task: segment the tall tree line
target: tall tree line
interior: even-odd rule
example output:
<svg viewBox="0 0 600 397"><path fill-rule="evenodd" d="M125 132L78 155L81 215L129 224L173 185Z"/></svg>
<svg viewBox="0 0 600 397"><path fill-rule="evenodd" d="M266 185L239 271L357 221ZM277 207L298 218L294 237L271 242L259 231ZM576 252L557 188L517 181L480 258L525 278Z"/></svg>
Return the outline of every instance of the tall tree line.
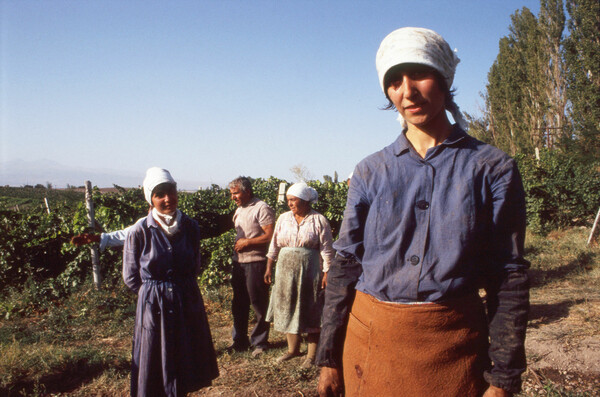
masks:
<svg viewBox="0 0 600 397"><path fill-rule="evenodd" d="M561 0L541 0L539 16L534 15L526 6L512 14L508 35L500 39L498 56L489 71L484 100L483 116L466 115L470 122L470 130L473 135L502 149L513 156L518 153L533 154L536 147L566 151L578 157L593 161L600 158L600 0L566 0L566 4Z"/></svg>

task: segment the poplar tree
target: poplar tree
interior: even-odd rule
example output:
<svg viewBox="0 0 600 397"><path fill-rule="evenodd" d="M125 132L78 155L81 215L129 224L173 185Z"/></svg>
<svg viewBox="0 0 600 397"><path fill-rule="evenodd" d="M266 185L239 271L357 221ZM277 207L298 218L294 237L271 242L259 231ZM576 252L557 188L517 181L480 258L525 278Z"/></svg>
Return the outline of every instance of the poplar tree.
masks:
<svg viewBox="0 0 600 397"><path fill-rule="evenodd" d="M543 131L545 140L544 145L550 149L558 141L563 140L569 136L566 119L567 93L566 68L563 56L563 33L565 29L565 14L562 0L541 0L539 19L539 27L541 32L544 49L540 67L544 73L544 77L542 94L548 99L548 107L544 119L544 127Z"/></svg>
<svg viewBox="0 0 600 397"><path fill-rule="evenodd" d="M486 87L486 104L487 122L494 144L512 155L519 151L532 152L535 143L534 134L540 126L540 121L547 105L544 99L540 94L542 83L539 73L542 41L537 19L528 8L525 7L511 16L510 34L499 41L499 53L488 74L488 83Z"/></svg>
<svg viewBox="0 0 600 397"><path fill-rule="evenodd" d="M531 153L537 148L554 146L558 138L565 135L565 111L567 103L565 69L562 53L563 33L565 25L565 15L562 0L541 0L539 19L526 7L516 11L511 17L510 34L499 41L499 53L488 74L488 81L484 95L485 105L484 117L477 119L470 116L472 132L477 137L496 146L513 155L518 152Z"/></svg>
<svg viewBox="0 0 600 397"><path fill-rule="evenodd" d="M569 114L572 124L572 139L565 141L570 152L589 160L600 160L600 4L599 0L566 0L566 6L570 18L567 24L569 35L565 43L565 60L568 67L567 79L568 83L567 93L570 105Z"/></svg>

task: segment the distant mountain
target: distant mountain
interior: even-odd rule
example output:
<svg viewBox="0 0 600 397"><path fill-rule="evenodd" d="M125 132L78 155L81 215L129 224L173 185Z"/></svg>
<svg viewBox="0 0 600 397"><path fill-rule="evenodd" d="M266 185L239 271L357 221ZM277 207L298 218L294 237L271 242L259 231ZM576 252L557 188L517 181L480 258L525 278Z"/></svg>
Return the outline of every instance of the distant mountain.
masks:
<svg viewBox="0 0 600 397"><path fill-rule="evenodd" d="M113 169L97 169L78 167L69 167L52 160L27 161L19 159L0 163L0 186L20 186L41 184L45 186L50 183L57 188L63 188L69 186L83 186L86 180L90 180L94 186L103 187L111 187L115 184L124 187L136 187L141 185L143 178L143 174ZM208 186L210 183L199 183L178 180L178 188L186 190L195 190L200 186Z"/></svg>

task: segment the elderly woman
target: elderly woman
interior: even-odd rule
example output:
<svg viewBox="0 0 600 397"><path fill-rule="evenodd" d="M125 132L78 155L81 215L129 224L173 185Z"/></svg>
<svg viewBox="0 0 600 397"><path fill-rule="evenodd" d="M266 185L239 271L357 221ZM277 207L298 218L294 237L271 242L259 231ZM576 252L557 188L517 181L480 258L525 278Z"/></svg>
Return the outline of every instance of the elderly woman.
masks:
<svg viewBox="0 0 600 397"><path fill-rule="evenodd" d="M382 42L375 59L380 85L391 109L398 111L402 131L393 143L363 160L355 168L350 185L340 236L334 245L337 253L329 272L317 364L322 367L318 388L320 396L436 396L509 396L518 391L526 364L524 346L528 307L528 262L524 259L525 203L521 180L515 161L498 149L477 140L466 133L467 125L454 101L451 89L458 59L447 42L437 33L429 29L406 27L390 33ZM478 292L481 287L486 290L487 314ZM447 112L452 115L455 125L450 122Z"/></svg>
<svg viewBox="0 0 600 397"><path fill-rule="evenodd" d="M151 207L148 216L139 220L128 232L124 247L123 276L125 284L138 295L132 354L131 396L160 396L177 397L211 384L211 380L218 376L216 358L202 297L197 284L197 277L200 267L199 249L200 229L196 222L177 209L178 199L175 181L167 170L155 167L148 169L143 184L145 197Z"/></svg>
<svg viewBox="0 0 600 397"><path fill-rule="evenodd" d="M327 283L327 273L330 262L335 254L332 248L332 233L329 223L325 217L312 209L310 204L317 201L318 193L302 181L293 185L287 190L287 200L290 211L281 215L276 222L274 233L267 256L267 267L264 278L267 284L271 284L273 266L276 261L277 265L275 281L267 314L267 321L274 322L274 330L286 333L288 345L287 353L278 359L279 363L300 355L300 333L307 333L308 349L307 357L301 366L308 368L314 364L321 323L322 304L321 291Z"/></svg>

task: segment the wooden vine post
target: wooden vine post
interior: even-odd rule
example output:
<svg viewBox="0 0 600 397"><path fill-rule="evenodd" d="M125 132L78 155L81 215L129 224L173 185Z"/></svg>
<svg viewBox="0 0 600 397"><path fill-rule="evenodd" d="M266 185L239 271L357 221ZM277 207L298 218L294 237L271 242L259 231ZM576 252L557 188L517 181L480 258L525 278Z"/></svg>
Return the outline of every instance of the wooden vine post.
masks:
<svg viewBox="0 0 600 397"><path fill-rule="evenodd" d="M85 181L85 193L86 205L88 221L88 225L93 231L95 227L95 219L94 206L92 198L92 188L91 181ZM96 289L100 289L102 280L101 276L99 260L99 253L97 244L92 244L91 249L90 247L92 262L93 278Z"/></svg>
<svg viewBox="0 0 600 397"><path fill-rule="evenodd" d="M592 227L587 243L587 245L590 245L592 242L594 238L595 233L597 229L598 224L600 219L600 207L599 209Z"/></svg>
<svg viewBox="0 0 600 397"><path fill-rule="evenodd" d="M278 192L278 201L277 199L278 204L282 204L285 202L286 196L285 194L286 190L286 184L285 182L281 182L279 185Z"/></svg>

